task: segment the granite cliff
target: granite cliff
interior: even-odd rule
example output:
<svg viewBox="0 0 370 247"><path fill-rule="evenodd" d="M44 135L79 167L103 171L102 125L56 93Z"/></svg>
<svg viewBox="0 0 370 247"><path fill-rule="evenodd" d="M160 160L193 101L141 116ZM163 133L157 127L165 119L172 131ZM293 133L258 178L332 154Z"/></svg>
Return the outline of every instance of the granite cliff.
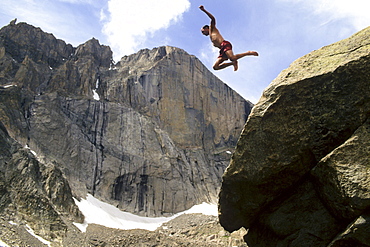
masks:
<svg viewBox="0 0 370 247"><path fill-rule="evenodd" d="M16 239L22 239L21 236L28 236L26 229L32 229L40 236L51 241L58 243L62 242L65 236L68 231L76 231L71 222L76 222L83 223L84 217L74 202L68 182L59 169L57 163L46 163L38 160L34 152L27 147L23 147L9 136L4 125L0 122L0 189L0 220L1 224L0 239L4 239L11 231ZM26 242L32 246L40 246L40 242L35 240ZM18 245L13 242L7 242L10 244ZM10 229L12 227L19 230Z"/></svg>
<svg viewBox="0 0 370 247"><path fill-rule="evenodd" d="M249 247L260 246L370 246L370 90L370 27L349 38L312 52L296 60L271 83L251 112L230 163L224 175L219 200L220 224L230 232L243 227L249 229L245 239Z"/></svg>
<svg viewBox="0 0 370 247"><path fill-rule="evenodd" d="M132 55L123 57L116 65L112 60L112 53L109 47L102 45L94 38L76 48L26 23L11 24L0 29L0 121L9 137L23 147L27 146L37 154L37 160L46 164L53 164L67 181L73 195L77 198L84 197L88 193L123 210L145 216L171 215L203 202L216 203L222 175L228 163L243 126L253 106L216 77L195 57L178 48L170 47L161 47L150 50L146 49ZM7 165L1 167L2 174L11 168Z"/></svg>

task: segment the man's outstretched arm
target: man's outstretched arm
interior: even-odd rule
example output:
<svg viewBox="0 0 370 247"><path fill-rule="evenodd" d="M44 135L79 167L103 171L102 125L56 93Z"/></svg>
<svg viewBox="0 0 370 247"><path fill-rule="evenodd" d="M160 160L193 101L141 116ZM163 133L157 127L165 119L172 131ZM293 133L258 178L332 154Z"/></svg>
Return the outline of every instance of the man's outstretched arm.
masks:
<svg viewBox="0 0 370 247"><path fill-rule="evenodd" d="M209 12L205 9L203 5L202 4L199 8L205 13L207 14L207 15L211 20L211 27L215 27L216 23L216 20L214 16Z"/></svg>

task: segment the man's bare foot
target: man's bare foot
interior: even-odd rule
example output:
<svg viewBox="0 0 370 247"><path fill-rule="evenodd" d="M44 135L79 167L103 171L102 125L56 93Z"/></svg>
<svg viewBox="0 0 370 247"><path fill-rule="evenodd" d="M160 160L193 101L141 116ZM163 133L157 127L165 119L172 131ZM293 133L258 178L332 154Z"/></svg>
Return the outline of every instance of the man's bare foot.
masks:
<svg viewBox="0 0 370 247"><path fill-rule="evenodd" d="M249 51L250 55L259 56L258 52L254 51Z"/></svg>
<svg viewBox="0 0 370 247"><path fill-rule="evenodd" d="M238 61L236 60L232 62L234 67L234 71L237 71L238 69Z"/></svg>

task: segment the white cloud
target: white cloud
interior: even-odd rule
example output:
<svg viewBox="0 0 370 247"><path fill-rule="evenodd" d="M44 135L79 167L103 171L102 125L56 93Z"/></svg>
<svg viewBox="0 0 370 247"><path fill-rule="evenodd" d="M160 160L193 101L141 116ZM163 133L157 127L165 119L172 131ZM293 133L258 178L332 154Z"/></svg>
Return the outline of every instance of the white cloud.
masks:
<svg viewBox="0 0 370 247"><path fill-rule="evenodd" d="M172 22L176 22L181 18L182 14L190 8L190 2L187 0L160 0L156 1L146 0L109 0L107 13L102 12L101 20L105 23L103 28L103 32L107 37L109 43L116 56L126 55L137 52L138 48L145 48L144 44L148 37L158 30L168 27Z"/></svg>
<svg viewBox="0 0 370 247"><path fill-rule="evenodd" d="M315 14L323 14L328 15L328 19L332 19L336 20L341 19L347 19L353 25L356 30L360 30L370 25L369 4L369 0L350 0L352 1L344 0L312 0L308 1L300 0L281 0L279 1L296 3L299 2L303 4L307 7L312 9Z"/></svg>
<svg viewBox="0 0 370 247"><path fill-rule="evenodd" d="M339 18L349 18L352 23L355 27L355 28L359 30L364 28L370 25L369 4L369 0L350 0L352 1L344 0L338 0L334 1L326 0L317 0L319 5L318 11L323 12L330 12L334 17Z"/></svg>

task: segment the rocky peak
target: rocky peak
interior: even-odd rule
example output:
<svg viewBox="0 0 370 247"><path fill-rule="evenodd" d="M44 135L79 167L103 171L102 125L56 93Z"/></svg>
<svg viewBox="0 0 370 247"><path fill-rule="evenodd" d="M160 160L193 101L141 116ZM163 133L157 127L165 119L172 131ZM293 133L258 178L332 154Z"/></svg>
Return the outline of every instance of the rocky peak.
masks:
<svg viewBox="0 0 370 247"><path fill-rule="evenodd" d="M37 94L41 94L45 92L57 92L66 95L70 94L93 98L93 90L96 89L96 84L102 67L108 69L112 64L112 51L108 46L100 45L98 40L93 38L85 43L75 48L61 40L57 39L51 34L45 33L41 29L25 23L19 23L3 27L0 32L0 58L3 61L1 65L0 80L1 84L15 84L32 92Z"/></svg>
<svg viewBox="0 0 370 247"><path fill-rule="evenodd" d="M136 54L124 57L119 63L112 65L110 48L99 44L94 38L76 48L59 41L53 36L27 24L15 24L1 29L0 58L0 84L0 118L11 137L36 151L39 159L47 164L58 164L61 174L65 175L75 197L83 197L89 193L124 210L146 216L171 215L203 202L215 202L223 173L252 105L216 77L195 57L178 48L164 47L140 51ZM32 40L26 35L22 41L18 28L42 38ZM24 54L22 58L13 59L20 54ZM55 62L50 64L50 58L54 58Z"/></svg>
<svg viewBox="0 0 370 247"><path fill-rule="evenodd" d="M175 56L179 59L184 59L188 58L193 57L183 50L179 48L167 46L164 46L151 49L143 49L136 53L131 55L122 57L115 67L119 71L124 75L130 78L134 78L140 81L140 76L144 75L151 70L154 66L164 66L171 65L177 63L178 65L181 64L179 60L176 61Z"/></svg>
<svg viewBox="0 0 370 247"><path fill-rule="evenodd" d="M6 53L8 54L19 63L23 61L27 56L36 62L47 62L51 67L55 67L63 63L63 59L66 59L74 53L74 48L69 44L67 45L64 41L55 38L53 34L45 33L40 29L26 23L21 23L5 26L0 31L0 43L2 47L4 47Z"/></svg>
<svg viewBox="0 0 370 247"><path fill-rule="evenodd" d="M94 38L93 38L83 44L78 46L75 52L75 57L76 55L77 59L81 59L85 57L88 59L92 57L94 58L97 65L99 66L106 67L110 67L112 64L112 52L109 46L100 45L100 44L98 40Z"/></svg>
<svg viewBox="0 0 370 247"><path fill-rule="evenodd" d="M131 64L135 64L138 68L143 67L143 69L147 69L151 67L154 63L163 58L168 54L167 50L171 50L172 47L166 46L162 46L164 47L155 48L151 50L149 49L143 49L136 53L131 55L122 57L118 65L125 64L123 65L128 66ZM177 48L172 48L175 49Z"/></svg>

